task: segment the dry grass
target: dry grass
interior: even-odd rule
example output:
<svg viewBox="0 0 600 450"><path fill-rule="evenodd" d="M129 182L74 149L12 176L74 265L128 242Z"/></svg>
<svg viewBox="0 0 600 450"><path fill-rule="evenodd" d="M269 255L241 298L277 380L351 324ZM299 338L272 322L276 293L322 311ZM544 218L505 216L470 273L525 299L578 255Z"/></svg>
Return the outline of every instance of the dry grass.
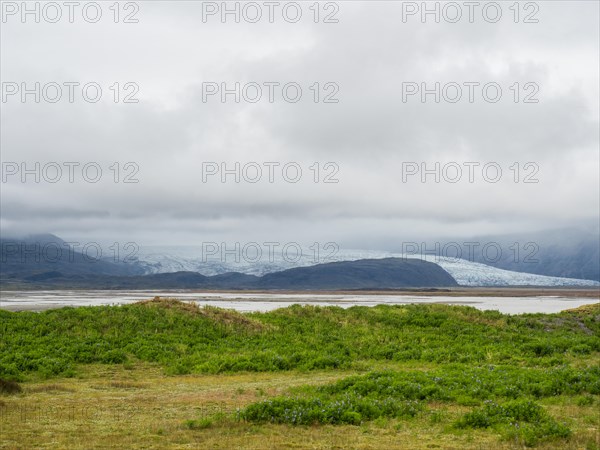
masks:
<svg viewBox="0 0 600 450"><path fill-rule="evenodd" d="M596 313L596 314L600 314L600 303L594 303L592 304L584 305L577 308L570 309L565 311L566 312L572 313L583 314L583 315Z"/></svg>
<svg viewBox="0 0 600 450"><path fill-rule="evenodd" d="M72 389L61 384L50 383L48 384L44 384L35 386L31 386L26 389L27 394L28 393L53 392L74 392Z"/></svg>
<svg viewBox="0 0 600 450"><path fill-rule="evenodd" d="M183 301L173 298L163 298L156 296L152 299L135 303L134 305L141 305L146 307L150 307L181 311L194 316L200 316L208 318L220 324L234 328L252 332L262 332L270 329L271 327L256 320L250 318L237 311L208 306L199 307L196 303Z"/></svg>
<svg viewBox="0 0 600 450"><path fill-rule="evenodd" d="M92 386L95 389L101 390L114 389L142 389L150 386L146 383L141 383L126 381L118 380L116 381L112 381L107 383L99 384Z"/></svg>
<svg viewBox="0 0 600 450"><path fill-rule="evenodd" d="M291 387L309 384L322 384L353 374L348 371L266 373L194 376L165 376L158 366L137 364L129 368L121 366L87 366L79 378L55 380L51 382L24 383L24 394L6 398L0 404L0 449L34 448L83 449L128 448L149 448L268 449L428 449L432 448L455 449L499 449L520 448L487 432L469 430L457 432L448 430L448 425L469 408L440 404L428 405L437 412L409 420L382 420L359 426L327 426L293 427L285 425L258 425L235 421L234 417L215 419L217 413L231 414L239 407L264 398L285 393ZM566 399L548 406L555 417L569 419L575 435L560 448L568 449L591 449L599 447L597 403L583 408ZM186 420L208 418L205 429L191 429L186 426ZM536 447L542 449L557 448L555 443Z"/></svg>

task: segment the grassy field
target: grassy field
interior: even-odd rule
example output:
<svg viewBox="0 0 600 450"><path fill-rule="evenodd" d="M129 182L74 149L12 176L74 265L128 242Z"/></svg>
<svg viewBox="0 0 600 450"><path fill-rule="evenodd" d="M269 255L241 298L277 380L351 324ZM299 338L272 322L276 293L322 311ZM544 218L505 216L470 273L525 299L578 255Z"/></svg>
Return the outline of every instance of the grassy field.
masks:
<svg viewBox="0 0 600 450"><path fill-rule="evenodd" d="M600 449L600 305L595 305L559 314L510 316L461 306L427 305L356 307L348 309L295 306L267 313L245 314L165 300L158 300L119 307L66 308L38 313L0 311L0 442L1 448L340 448L388 449L401 448L539 448Z"/></svg>

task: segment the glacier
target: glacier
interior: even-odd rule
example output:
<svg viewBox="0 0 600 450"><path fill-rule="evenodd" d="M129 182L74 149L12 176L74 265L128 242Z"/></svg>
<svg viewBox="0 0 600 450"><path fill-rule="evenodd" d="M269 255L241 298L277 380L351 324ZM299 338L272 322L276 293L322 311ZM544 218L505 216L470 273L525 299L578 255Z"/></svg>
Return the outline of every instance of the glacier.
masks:
<svg viewBox="0 0 600 450"><path fill-rule="evenodd" d="M593 287L600 286L599 281L548 276L501 269L484 264L457 258L440 257L435 255L406 254L389 252L366 250L340 250L333 256L315 261L311 252L307 250L297 261L290 261L276 254L268 260L248 261L238 257L236 262L233 254L229 259L216 256L203 258L197 256L202 254L199 247L159 247L153 248L141 249L134 263L146 274L168 273L180 271L190 271L209 276L232 272L261 276L266 274L296 267L301 267L330 262L385 258L391 257L421 259L437 264L449 273L461 286L482 287L523 286L568 286Z"/></svg>

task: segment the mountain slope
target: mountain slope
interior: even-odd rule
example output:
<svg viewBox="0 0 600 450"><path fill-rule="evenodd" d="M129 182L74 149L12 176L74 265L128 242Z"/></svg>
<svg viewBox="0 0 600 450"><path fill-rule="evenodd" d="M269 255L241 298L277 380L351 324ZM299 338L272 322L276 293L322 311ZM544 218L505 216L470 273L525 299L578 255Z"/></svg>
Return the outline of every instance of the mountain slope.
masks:
<svg viewBox="0 0 600 450"><path fill-rule="evenodd" d="M78 287L91 289L268 289L310 290L331 289L387 289L417 287L444 287L457 286L456 282L447 272L437 265L426 261L395 258L338 262L291 269L265 275L261 277L233 272L211 276L205 276L196 272L183 272L165 273L142 276L113 276L104 274L92 275L86 274L66 275L55 271L42 273L22 278L21 282L32 287Z"/></svg>
<svg viewBox="0 0 600 450"><path fill-rule="evenodd" d="M505 270L485 264L454 258L442 258L432 255L406 255L378 251L342 250L322 264L315 264L310 250L297 262L286 261L280 257L273 260L253 262L244 261L236 262L224 261L217 257L212 259L200 258L197 248L191 247L164 249L163 252L140 253L136 261L120 264L109 259L92 260L69 248L65 242L53 235L42 235L20 240L1 240L0 282L5 286L50 287L108 288L239 289L363 289L450 286L458 285L467 286L600 286L599 281L550 276ZM587 273L585 266L580 273Z"/></svg>
<svg viewBox="0 0 600 450"><path fill-rule="evenodd" d="M329 258L331 262L354 261L368 259L399 258L404 259L421 259L438 265L448 272L460 285L467 286L600 286L597 280L549 276L530 273L506 270L486 264L455 258L445 258L432 255L404 255L400 253L395 253L376 251L352 250L340 250L337 254ZM213 275L231 272L236 272L260 276L299 267L315 266L312 256L305 257L293 264L280 258L273 261L263 262L259 261L251 264L242 260L238 263L232 262L225 262L220 259L208 260L192 256L201 252L199 248L195 254L192 246L182 250L178 248L163 248L164 254L154 251L147 253L141 253L137 263L141 269L151 273L172 272L180 270L199 272L205 275ZM522 266L524 270L533 266L530 264ZM587 273L588 269L583 268L581 273ZM305 255L311 255L311 251L307 251Z"/></svg>
<svg viewBox="0 0 600 450"><path fill-rule="evenodd" d="M11 278L26 279L31 276L33 280L63 276L110 275L116 276L142 274L143 268L131 264L115 263L112 259L97 257L93 247L88 256L76 250L63 240L51 234L42 235L34 235L19 239L0 239L0 277L5 278Z"/></svg>
<svg viewBox="0 0 600 450"><path fill-rule="evenodd" d="M366 259L354 261L335 262L306 267L295 268L264 275L259 279L258 284L261 288L278 289L364 289L422 287L444 287L457 286L457 281L438 265L418 259L384 258L382 259Z"/></svg>

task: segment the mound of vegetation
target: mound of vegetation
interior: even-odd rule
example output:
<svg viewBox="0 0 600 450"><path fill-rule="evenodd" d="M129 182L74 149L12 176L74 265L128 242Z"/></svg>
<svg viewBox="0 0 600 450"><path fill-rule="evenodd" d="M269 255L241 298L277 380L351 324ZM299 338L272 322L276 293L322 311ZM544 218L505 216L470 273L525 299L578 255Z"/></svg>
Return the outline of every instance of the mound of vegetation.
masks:
<svg viewBox="0 0 600 450"><path fill-rule="evenodd" d="M142 305L151 308L157 308L177 311L195 316L201 316L222 325L232 327L241 332L254 331L258 332L263 331L268 328L265 324L250 318L236 311L209 306L200 307L195 303L187 302L183 302L176 299L168 298L155 297L151 300L139 302L138 305Z"/></svg>
<svg viewBox="0 0 600 450"><path fill-rule="evenodd" d="M56 309L38 313L0 311L0 377L18 381L33 377L73 376L80 364L98 363L113 364L136 360L160 364L170 374L363 368L375 362L389 363L464 364L477 367L485 364L546 368L567 367L576 357L581 367L596 359L600 348L600 305L580 311L549 315L542 314L513 316L461 306L433 305L413 305L340 308L336 307L294 306L266 313L242 313L214 308L200 308L192 304L169 300L155 300L117 307L107 306ZM540 386L541 391L552 388Z"/></svg>

